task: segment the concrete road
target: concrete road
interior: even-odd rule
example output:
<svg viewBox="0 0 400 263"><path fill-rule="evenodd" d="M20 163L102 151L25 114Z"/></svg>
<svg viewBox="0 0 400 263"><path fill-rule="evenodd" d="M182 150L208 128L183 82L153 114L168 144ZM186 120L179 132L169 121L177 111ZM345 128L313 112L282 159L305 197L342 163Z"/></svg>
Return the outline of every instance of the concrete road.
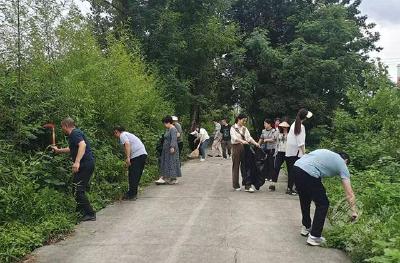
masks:
<svg viewBox="0 0 400 263"><path fill-rule="evenodd" d="M136 202L128 201L120 202L110 206L98 213L96 222L86 222L77 226L74 234L66 240L53 245L46 246L35 251L33 255L33 261L44 263L67 263L160 262L170 263L179 262L185 263L194 262L222 263L231 262L256 263L261 262L278 263L316 263L351 262L341 251L307 246L304 238L300 236L300 210L297 197L292 197L284 194L286 179L282 176L276 192L268 192L266 185L257 193L234 192L231 186L231 161L214 158L209 158L206 162L190 161L183 166L183 177L178 185L168 186L151 186L145 189Z"/></svg>

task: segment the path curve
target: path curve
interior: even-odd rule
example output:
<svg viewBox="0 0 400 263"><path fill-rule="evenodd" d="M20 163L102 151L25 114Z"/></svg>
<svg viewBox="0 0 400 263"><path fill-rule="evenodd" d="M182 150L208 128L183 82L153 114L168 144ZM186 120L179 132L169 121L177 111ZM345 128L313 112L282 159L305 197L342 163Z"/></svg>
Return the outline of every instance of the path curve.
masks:
<svg viewBox="0 0 400 263"><path fill-rule="evenodd" d="M228 262L257 263L261 262L278 263L321 263L351 262L342 251L307 246L304 238L299 235L300 213L298 198L285 195L286 178L282 177L277 187L277 192L269 192L265 186L259 191L253 194L243 192L236 192L231 189L231 161L211 158L205 162L189 161L183 167L183 177L178 185L170 186L151 186L145 189L136 202L123 201L109 206L98 213L96 222L86 222L77 226L75 232L67 240L38 249L33 254L34 263L81 263L148 262L185 263L194 262L221 263Z"/></svg>

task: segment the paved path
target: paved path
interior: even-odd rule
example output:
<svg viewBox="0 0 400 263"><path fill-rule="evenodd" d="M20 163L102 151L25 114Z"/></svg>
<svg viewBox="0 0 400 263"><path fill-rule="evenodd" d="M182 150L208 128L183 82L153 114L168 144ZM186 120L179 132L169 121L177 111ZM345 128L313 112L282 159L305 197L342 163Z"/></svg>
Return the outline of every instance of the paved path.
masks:
<svg viewBox="0 0 400 263"><path fill-rule="evenodd" d="M151 263L160 262L171 263L178 262L187 263L191 262L218 263L230 262L257 263L261 262L276 263L294 262L299 263L316 263L351 262L341 251L306 246L304 238L299 235L300 212L297 198L288 196L283 193L285 188L285 178L280 178L282 182L278 186L277 192L268 192L265 186L259 191L253 194L243 192L234 192L231 188L231 161L215 159L209 159L205 162L191 161L184 165L182 178L179 185L169 186L149 186L136 202L119 202L99 212L97 222L86 222L77 226L74 234L65 241L41 248L34 252L34 261L45 263L80 263L147 262Z"/></svg>

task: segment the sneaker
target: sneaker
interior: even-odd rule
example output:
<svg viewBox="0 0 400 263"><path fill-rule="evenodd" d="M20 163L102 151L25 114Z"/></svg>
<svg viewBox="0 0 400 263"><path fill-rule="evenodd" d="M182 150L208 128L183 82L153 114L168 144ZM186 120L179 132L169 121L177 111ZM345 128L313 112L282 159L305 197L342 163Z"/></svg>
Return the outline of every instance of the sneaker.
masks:
<svg viewBox="0 0 400 263"><path fill-rule="evenodd" d="M208 153L208 157L215 157L213 155L209 154Z"/></svg>
<svg viewBox="0 0 400 263"><path fill-rule="evenodd" d="M291 189L287 189L286 192L286 194L294 196L298 195L297 194L297 192L296 191Z"/></svg>
<svg viewBox="0 0 400 263"><path fill-rule="evenodd" d="M203 158L201 158L200 161L203 162L206 160Z"/></svg>
<svg viewBox="0 0 400 263"><path fill-rule="evenodd" d="M297 191L295 190L291 190L291 191L290 195L294 196L298 195Z"/></svg>
<svg viewBox="0 0 400 263"><path fill-rule="evenodd" d="M312 246L319 246L323 245L326 241L326 239L325 238L321 236L322 237L315 237L310 234L309 235L307 239L307 244L311 245Z"/></svg>
<svg viewBox="0 0 400 263"><path fill-rule="evenodd" d="M251 187L247 188L245 188L245 192L252 193L253 193L256 191Z"/></svg>
<svg viewBox="0 0 400 263"><path fill-rule="evenodd" d="M81 219L82 223L84 221L96 221L96 215L86 215L82 217Z"/></svg>
<svg viewBox="0 0 400 263"><path fill-rule="evenodd" d="M220 155L215 156L219 158L223 156Z"/></svg>
<svg viewBox="0 0 400 263"><path fill-rule="evenodd" d="M275 185L270 185L269 188L270 191L275 191L276 189Z"/></svg>
<svg viewBox="0 0 400 263"><path fill-rule="evenodd" d="M309 234L311 230L311 228L306 228L304 225L303 227L302 225L300 234L305 237L307 237Z"/></svg>
<svg viewBox="0 0 400 263"><path fill-rule="evenodd" d="M165 185L166 183L166 181L161 178L159 180L155 181L156 185Z"/></svg>
<svg viewBox="0 0 400 263"><path fill-rule="evenodd" d="M240 186L239 188L235 188L235 191L241 191L241 190Z"/></svg>
<svg viewBox="0 0 400 263"><path fill-rule="evenodd" d="M174 179L169 181L168 180L167 184L172 185L178 184L178 180L176 179Z"/></svg>

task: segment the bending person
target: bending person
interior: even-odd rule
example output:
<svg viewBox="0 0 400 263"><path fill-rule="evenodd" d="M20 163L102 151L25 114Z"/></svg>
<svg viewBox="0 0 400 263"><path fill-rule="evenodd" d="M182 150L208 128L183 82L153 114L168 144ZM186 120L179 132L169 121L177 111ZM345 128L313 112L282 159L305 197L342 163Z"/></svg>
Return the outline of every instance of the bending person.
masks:
<svg viewBox="0 0 400 263"><path fill-rule="evenodd" d="M138 137L131 133L127 132L124 128L120 126L116 126L113 130L114 136L120 140L120 144L123 145L126 158L125 160L126 166L128 169L128 178L129 188L123 198L125 200L137 200L138 189L140 181L145 165L147 157L147 153L144 145Z"/></svg>
<svg viewBox="0 0 400 263"><path fill-rule="evenodd" d="M354 221L358 216L355 204L355 196L352 189L350 181L350 173L347 166L350 162L350 157L345 153L337 153L324 149L319 149L305 155L296 162L293 169L297 189L299 196L302 215L302 224L301 235L308 236L307 243L313 246L319 246L326 241L321 235L329 206L329 201L321 179L325 177L335 176L339 175L342 180L342 184L349 204L352 212L352 217ZM316 208L313 221L311 221L310 212L311 201L315 203Z"/></svg>

